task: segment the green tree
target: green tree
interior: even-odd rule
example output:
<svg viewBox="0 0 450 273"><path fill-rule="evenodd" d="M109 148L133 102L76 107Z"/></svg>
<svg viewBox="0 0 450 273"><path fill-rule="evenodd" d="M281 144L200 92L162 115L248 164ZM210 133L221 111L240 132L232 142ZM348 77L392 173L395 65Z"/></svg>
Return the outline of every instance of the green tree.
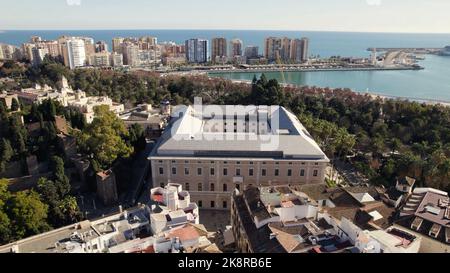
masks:
<svg viewBox="0 0 450 273"><path fill-rule="evenodd" d="M80 149L97 161L101 166L101 168L106 169L110 168L115 160L119 158L128 158L133 152L133 147L125 141L130 136L124 124L113 112L110 112L108 106L100 106L95 109L95 114L96 116L93 122L86 127L81 134L77 134L77 138Z"/></svg>
<svg viewBox="0 0 450 273"><path fill-rule="evenodd" d="M63 159L57 156L53 156L55 157L52 157L52 170L54 174L54 179L56 187L58 191L59 197L61 199L65 197L70 191L71 190L69 178L66 176L65 172L64 163Z"/></svg>
<svg viewBox="0 0 450 273"><path fill-rule="evenodd" d="M12 100L11 106L11 110L14 111L18 111L20 109L20 105L18 101L14 98Z"/></svg>
<svg viewBox="0 0 450 273"><path fill-rule="evenodd" d="M9 162L14 155L14 151L9 141L5 138L3 138L0 143L0 173L5 171L6 169L6 167Z"/></svg>
<svg viewBox="0 0 450 273"><path fill-rule="evenodd" d="M42 203L37 193L33 191L27 191L23 192L19 192L11 197L6 206L6 211L7 211L11 221L11 225L15 240L41 233L46 231L50 228L46 221L48 209L48 205Z"/></svg>

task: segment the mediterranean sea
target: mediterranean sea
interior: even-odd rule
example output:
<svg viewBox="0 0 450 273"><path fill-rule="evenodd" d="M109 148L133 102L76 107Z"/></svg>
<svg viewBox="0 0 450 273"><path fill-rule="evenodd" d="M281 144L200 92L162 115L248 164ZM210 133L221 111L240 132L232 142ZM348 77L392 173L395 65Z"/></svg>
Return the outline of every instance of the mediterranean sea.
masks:
<svg viewBox="0 0 450 273"><path fill-rule="evenodd" d="M156 36L159 42L166 41L181 43L190 38L201 38L210 39L214 37L239 38L243 40L244 46L251 45L259 46L261 55L264 48L264 38L270 36L285 36L293 38L308 37L310 41L310 54L326 57L334 56L357 57L369 57L368 47L443 47L450 44L450 34L416 34L394 33L359 33L337 32L285 31L215 30L29 30L25 31L3 30L0 34L0 43L19 45L27 41L34 35L40 36L44 39L55 39L63 35L93 37L96 41L103 40L111 44L112 37ZM284 72L284 77L279 73L265 73L268 78L275 78L290 84L337 88L349 88L355 91L375 93L389 96L411 98L417 99L450 101L450 57L445 57L430 55L425 55L425 60L419 63L426 69L415 71L343 71L309 72ZM255 73L224 73L211 75L236 80L251 80Z"/></svg>

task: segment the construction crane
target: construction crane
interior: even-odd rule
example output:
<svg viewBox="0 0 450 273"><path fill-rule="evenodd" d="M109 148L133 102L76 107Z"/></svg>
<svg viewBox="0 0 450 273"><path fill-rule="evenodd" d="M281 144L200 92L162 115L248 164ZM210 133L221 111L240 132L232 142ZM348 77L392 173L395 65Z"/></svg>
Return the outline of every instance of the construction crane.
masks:
<svg viewBox="0 0 450 273"><path fill-rule="evenodd" d="M282 83L286 84L286 83L283 67L283 63L280 57L280 54L276 54L276 62L278 66L279 64L279 68L282 79Z"/></svg>

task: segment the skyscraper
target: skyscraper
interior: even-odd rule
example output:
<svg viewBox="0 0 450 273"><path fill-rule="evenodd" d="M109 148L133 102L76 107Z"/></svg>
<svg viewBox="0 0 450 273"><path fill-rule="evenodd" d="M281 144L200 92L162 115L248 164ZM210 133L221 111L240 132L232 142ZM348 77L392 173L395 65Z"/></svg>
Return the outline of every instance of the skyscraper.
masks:
<svg viewBox="0 0 450 273"><path fill-rule="evenodd" d="M70 38L72 39L68 39L65 43L64 50L64 59L66 66L70 67L70 69L73 69L77 67L81 67L85 65L86 61L86 57L85 42L83 39L75 38Z"/></svg>
<svg viewBox="0 0 450 273"><path fill-rule="evenodd" d="M245 54L244 54L247 59L258 58L259 56L259 47L257 46L247 46L245 49Z"/></svg>
<svg viewBox="0 0 450 273"><path fill-rule="evenodd" d="M95 49L96 53L107 52L108 50L108 44L104 41L100 41L95 44Z"/></svg>
<svg viewBox="0 0 450 273"><path fill-rule="evenodd" d="M303 62L302 55L303 57L303 41L300 39L293 39L291 45L291 50L290 57L291 61L296 62L294 63L299 63Z"/></svg>
<svg viewBox="0 0 450 273"><path fill-rule="evenodd" d="M265 41L265 58L269 60L270 61L274 61L282 57L281 56L282 41L280 38L272 37L267 37Z"/></svg>
<svg viewBox="0 0 450 273"><path fill-rule="evenodd" d="M190 39L185 41L186 47L186 58L189 63L206 63L208 60L208 40L200 39Z"/></svg>
<svg viewBox="0 0 450 273"><path fill-rule="evenodd" d="M283 62L287 62L290 60L291 48L291 39L286 37L282 38L281 39L281 48L280 57Z"/></svg>
<svg viewBox="0 0 450 273"><path fill-rule="evenodd" d="M213 38L212 40L212 44L211 61L215 64L218 60L219 59L223 61L227 56L227 40L224 38Z"/></svg>
<svg viewBox="0 0 450 273"><path fill-rule="evenodd" d="M243 54L243 44L242 40L238 39L232 39L230 42L230 57L233 58L238 56L242 56Z"/></svg>
<svg viewBox="0 0 450 273"><path fill-rule="evenodd" d="M112 45L113 49L112 47L113 52L120 53L122 53L122 43L124 42L124 38L118 37L117 38L113 38L112 43Z"/></svg>
<svg viewBox="0 0 450 273"><path fill-rule="evenodd" d="M123 53L123 64L125 65L134 66L138 66L140 62L139 61L139 46L136 44L129 42L127 42L122 44L122 48L121 52Z"/></svg>
<svg viewBox="0 0 450 273"><path fill-rule="evenodd" d="M301 56L302 62L304 62L308 61L309 57L309 39L307 38L302 38L302 58Z"/></svg>

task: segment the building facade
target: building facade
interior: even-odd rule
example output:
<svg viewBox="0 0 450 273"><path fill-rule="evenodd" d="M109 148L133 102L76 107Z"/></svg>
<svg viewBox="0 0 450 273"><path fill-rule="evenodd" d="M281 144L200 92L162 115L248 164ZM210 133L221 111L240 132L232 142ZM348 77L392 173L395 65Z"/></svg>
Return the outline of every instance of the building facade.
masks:
<svg viewBox="0 0 450 273"><path fill-rule="evenodd" d="M162 187L168 183L177 183L183 185L186 190L190 191L193 199L200 207L210 209L229 209L230 194L236 189L244 189L250 186L257 186L287 184L298 185L316 183L324 183L325 173L329 160L319 147L309 135L303 126L294 115L282 107L274 106L265 111L258 107L251 108L242 115L232 115L225 119L220 117L211 119L207 114L203 115L191 107L187 107L180 112L175 111L174 115L182 114L182 117L174 120L159 141L149 158L151 162L153 185ZM258 114L271 116L271 121L267 122L261 120L253 122L253 117ZM214 106L220 111L228 106ZM273 147L267 143L272 142L280 142ZM237 124L242 122L246 124L242 128ZM275 119L279 119L279 127L275 123ZM219 139L207 140L219 136Z"/></svg>
<svg viewBox="0 0 450 273"><path fill-rule="evenodd" d="M212 41L211 57L211 61L214 63L222 63L224 59L225 61L227 58L227 40L224 38L213 38Z"/></svg>
<svg viewBox="0 0 450 273"><path fill-rule="evenodd" d="M186 58L189 63L199 63L199 64L208 62L208 40L200 39L190 39L185 42L186 54Z"/></svg>

